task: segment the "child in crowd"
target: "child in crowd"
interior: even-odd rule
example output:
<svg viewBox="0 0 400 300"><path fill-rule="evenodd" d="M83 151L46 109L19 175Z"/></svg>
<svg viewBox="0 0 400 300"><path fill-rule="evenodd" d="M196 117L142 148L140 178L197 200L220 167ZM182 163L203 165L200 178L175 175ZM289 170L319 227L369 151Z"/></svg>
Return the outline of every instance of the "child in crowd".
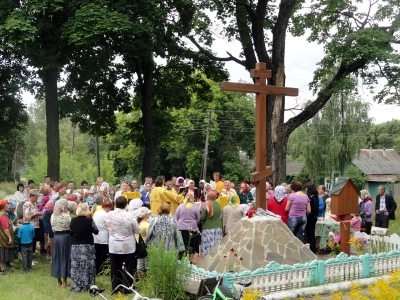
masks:
<svg viewBox="0 0 400 300"><path fill-rule="evenodd" d="M23 265L23 270L25 273L30 271L32 268L32 255L33 255L32 251L33 249L32 244L34 240L35 235L35 231L33 226L32 226L30 222L32 218L28 215L24 215L24 222L18 231L18 237L20 240L21 249L21 253Z"/></svg>
<svg viewBox="0 0 400 300"><path fill-rule="evenodd" d="M350 225L354 232L360 232L361 230L361 219L359 214L358 213L356 214L351 214L352 220L351 218Z"/></svg>

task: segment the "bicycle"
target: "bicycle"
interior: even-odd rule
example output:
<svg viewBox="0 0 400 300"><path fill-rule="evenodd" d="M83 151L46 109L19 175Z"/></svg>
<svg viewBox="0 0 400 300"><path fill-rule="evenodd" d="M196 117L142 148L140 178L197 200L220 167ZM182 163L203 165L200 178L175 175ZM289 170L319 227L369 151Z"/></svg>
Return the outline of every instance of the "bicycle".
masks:
<svg viewBox="0 0 400 300"><path fill-rule="evenodd" d="M122 284L120 284L112 291L111 296L115 294L116 292L120 291L120 288L122 288L133 293L134 294L132 300L159 300L161 299L151 298L145 297L140 295L135 289L134 291L134 284L135 280L133 276L125 269L125 263L123 263L122 268L123 271L132 279L132 283L130 287L128 287ZM106 289L101 289L95 285L92 285L89 290L89 294L93 297L99 296L104 300L109 300L104 296L102 294L105 290Z"/></svg>
<svg viewBox="0 0 400 300"><path fill-rule="evenodd" d="M222 283L223 278L225 274L229 272L230 271L226 271L218 278L217 279L217 284L215 288L214 289L212 294L208 294L200 297L198 300L238 300L242 299L244 290L245 287L249 287L252 283L251 282L241 283L243 282L238 282L238 284L242 286L241 287L240 293L238 298L235 298L230 290L225 286Z"/></svg>

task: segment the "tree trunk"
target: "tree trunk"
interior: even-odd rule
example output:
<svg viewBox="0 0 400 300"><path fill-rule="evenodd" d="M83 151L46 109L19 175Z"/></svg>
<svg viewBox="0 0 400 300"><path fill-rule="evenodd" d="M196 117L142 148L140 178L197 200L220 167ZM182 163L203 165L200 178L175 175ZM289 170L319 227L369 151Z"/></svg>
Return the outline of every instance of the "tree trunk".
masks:
<svg viewBox="0 0 400 300"><path fill-rule="evenodd" d="M153 170L155 163L155 156L156 152L155 149L154 130L152 112L152 95L153 73L153 61L152 59L143 63L142 74L137 75L142 78L139 80L141 95L141 107L143 122L144 148L144 157L142 165L142 182L144 182L144 178L148 176L152 176Z"/></svg>
<svg viewBox="0 0 400 300"><path fill-rule="evenodd" d="M58 92L57 88L58 72L58 68L52 68L41 71L41 77L44 85L46 109L46 133L47 155L47 175L50 176L53 181L60 181L60 153L59 138L60 140L59 131L59 113Z"/></svg>

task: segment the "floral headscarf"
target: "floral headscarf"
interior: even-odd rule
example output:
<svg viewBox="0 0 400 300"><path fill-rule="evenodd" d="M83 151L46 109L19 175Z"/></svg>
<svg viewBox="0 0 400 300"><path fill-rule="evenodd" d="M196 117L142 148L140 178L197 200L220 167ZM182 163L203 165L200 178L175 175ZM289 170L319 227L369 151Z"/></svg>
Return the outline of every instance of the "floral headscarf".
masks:
<svg viewBox="0 0 400 300"><path fill-rule="evenodd" d="M279 203L281 203L286 196L286 189L282 186L280 185L275 187L275 200Z"/></svg>
<svg viewBox="0 0 400 300"><path fill-rule="evenodd" d="M59 216L68 211L68 201L65 199L59 199L61 200L57 200L54 207L53 213L55 216Z"/></svg>
<svg viewBox="0 0 400 300"><path fill-rule="evenodd" d="M44 207L43 211L49 211L54 209L54 201L50 200L49 200Z"/></svg>
<svg viewBox="0 0 400 300"><path fill-rule="evenodd" d="M50 199L51 198L47 195L43 197L42 200L41 204L39 208L39 211L43 211L45 206Z"/></svg>
<svg viewBox="0 0 400 300"><path fill-rule="evenodd" d="M237 205L236 196L229 196L228 199L228 204L234 208L236 208L238 204Z"/></svg>

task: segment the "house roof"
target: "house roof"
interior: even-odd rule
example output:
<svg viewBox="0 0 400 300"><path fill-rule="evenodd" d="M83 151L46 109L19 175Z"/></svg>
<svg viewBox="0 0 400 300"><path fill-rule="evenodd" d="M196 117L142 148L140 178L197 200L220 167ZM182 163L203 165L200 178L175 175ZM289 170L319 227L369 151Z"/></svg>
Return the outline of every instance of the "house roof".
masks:
<svg viewBox="0 0 400 300"><path fill-rule="evenodd" d="M289 175L295 175L299 173L300 173L304 166L304 163L298 162L287 162L286 165L286 174Z"/></svg>
<svg viewBox="0 0 400 300"><path fill-rule="evenodd" d="M346 184L348 182L349 182L355 187L356 187L352 179L348 178L340 177L342 178L338 178L336 182L334 184L330 191L330 195L339 195L342 190Z"/></svg>
<svg viewBox="0 0 400 300"><path fill-rule="evenodd" d="M400 173L400 155L393 149L361 149L359 157L352 160L353 164L361 170L364 174L369 175L391 175Z"/></svg>

